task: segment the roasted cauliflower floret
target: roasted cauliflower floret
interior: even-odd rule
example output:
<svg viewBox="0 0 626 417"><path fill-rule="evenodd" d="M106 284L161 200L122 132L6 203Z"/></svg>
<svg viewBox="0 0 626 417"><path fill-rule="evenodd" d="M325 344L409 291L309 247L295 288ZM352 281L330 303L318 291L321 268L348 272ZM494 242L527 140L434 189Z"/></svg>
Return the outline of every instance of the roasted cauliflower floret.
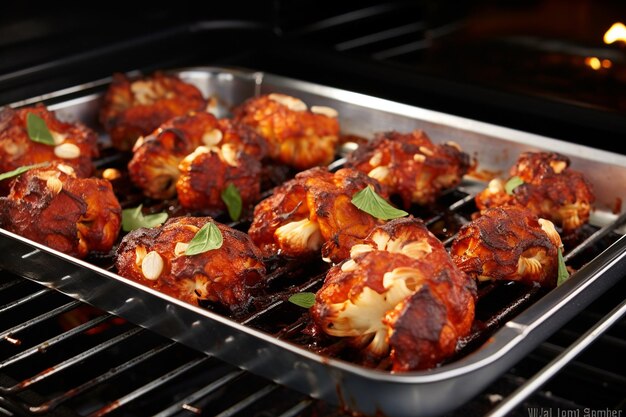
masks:
<svg viewBox="0 0 626 417"><path fill-rule="evenodd" d="M588 221L592 203L596 200L591 186L582 173L569 168L570 162L568 158L562 155L544 152L536 153L527 152L522 154L515 166L511 167L509 180L514 179L522 184L507 192L506 186L508 181L495 179L490 182L487 188L476 196L477 207L482 211L492 207L515 205L528 208L537 216L550 220L563 229L564 234L574 232Z"/></svg>
<svg viewBox="0 0 626 417"><path fill-rule="evenodd" d="M270 94L250 99L234 110L234 120L251 126L262 136L266 139L269 145L269 156L275 160L300 170L328 164L333 160L339 136L339 127L336 111L326 107L318 107L314 106L309 110L304 102L296 98L281 94Z"/></svg>
<svg viewBox="0 0 626 417"><path fill-rule="evenodd" d="M72 168L77 176L84 177L91 175L94 169L92 159L99 155L97 144L97 136L94 131L80 124L67 123L59 121L45 106L40 104L35 106L18 109L5 108L0 111L0 172L7 172L23 166L52 161L58 161ZM27 120L30 114L37 116L43 120L54 141L54 145L50 145L33 141L29 136L27 128Z"/></svg>
<svg viewBox="0 0 626 417"><path fill-rule="evenodd" d="M22 174L13 181L9 195L0 199L0 226L12 232L78 258L84 258L91 252L109 252L117 239L121 223L121 208L110 183L106 180L93 178L76 178L72 167L64 163L52 162L49 167L33 169Z"/></svg>
<svg viewBox="0 0 626 417"><path fill-rule="evenodd" d="M259 160L265 156L267 151L267 144L255 131L244 125L238 124L226 119L218 120L212 114L205 112L197 112L172 119L166 122L150 135L137 141L133 150L133 156L128 165L130 177L134 184L143 190L146 196L157 199L165 199L174 197L176 193L176 184L180 175L179 165L183 159L192 153L200 146L219 149L226 145L237 152L241 151Z"/></svg>
<svg viewBox="0 0 626 417"><path fill-rule="evenodd" d="M180 176L176 184L178 199L182 207L196 212L213 213L218 213L226 210L226 206L221 196L223 191L231 184L236 187L241 198L242 207L247 207L259 200L260 196L260 181L261 165L259 161L230 144L225 144L219 147L215 146L211 147L200 146L193 152L184 158L179 165Z"/></svg>
<svg viewBox="0 0 626 417"><path fill-rule="evenodd" d="M193 85L186 83L176 77L157 72L153 75L144 77L130 81L124 74L114 74L112 82L104 97L104 102L100 112L100 121L110 136L113 146L121 150L130 150L140 136L148 135L166 121L174 117L184 115L191 111L200 111L205 109L207 104L200 91Z"/></svg>
<svg viewBox="0 0 626 417"><path fill-rule="evenodd" d="M220 305L234 313L241 312L250 304L255 291L264 285L265 268L259 251L246 234L215 222L210 217L180 217L171 219L160 227L136 229L124 237L117 251L116 266L120 275L186 302L197 305L202 300ZM223 239L221 247L194 255L185 255L189 243L199 230L208 222L213 222L219 230Z"/></svg>
<svg viewBox="0 0 626 417"><path fill-rule="evenodd" d="M452 245L451 251L452 259L459 268L470 276L481 281L490 280L507 280L552 287L556 285L558 265L558 250L562 245L560 237L551 221L536 217L530 210L514 205L485 210L482 216L461 228Z"/></svg>
<svg viewBox="0 0 626 417"><path fill-rule="evenodd" d="M403 134L396 132L388 132L380 134L372 141L361 145L356 151L349 155L347 166L353 167L369 175L388 187L389 192L400 196L406 208L413 203L422 205L433 203L442 191L454 187L460 183L469 166L469 156L463 152L456 143L450 142L443 144L433 144L425 133L419 129L407 134Z"/></svg>
<svg viewBox="0 0 626 417"><path fill-rule="evenodd" d="M304 219L287 223L277 228L275 232L275 238L281 248L285 248L284 253L298 253L312 251L318 251L321 247L324 241L318 224L306 218Z"/></svg>
<svg viewBox="0 0 626 417"><path fill-rule="evenodd" d="M476 284L454 266L442 244L428 231L421 221L413 218L405 218L391 221L374 229L364 242L352 247L349 260L332 267L328 273L323 287L317 292L315 305L311 309L313 320L327 334L339 337L349 337L356 347L364 346L366 356L381 359L389 355L395 371L406 371L433 367L455 351L457 340L469 333L473 321Z"/></svg>
<svg viewBox="0 0 626 417"><path fill-rule="evenodd" d="M380 194L384 194L378 183L364 174L352 169L342 169L333 174L325 168L318 167L297 174L295 178L276 188L272 196L260 202L255 208L253 221L249 233L253 240L263 251L266 256L279 253L292 257L312 256L322 249L322 256L336 262L346 258L351 247L365 237L381 221L355 207L351 202L352 196L370 184Z"/></svg>

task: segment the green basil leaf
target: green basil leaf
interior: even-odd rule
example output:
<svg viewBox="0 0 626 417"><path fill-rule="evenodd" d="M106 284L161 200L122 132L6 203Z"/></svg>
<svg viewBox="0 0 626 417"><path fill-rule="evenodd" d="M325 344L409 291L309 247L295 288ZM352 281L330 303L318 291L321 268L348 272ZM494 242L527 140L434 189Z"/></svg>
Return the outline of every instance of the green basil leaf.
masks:
<svg viewBox="0 0 626 417"><path fill-rule="evenodd" d="M11 171L10 171L0 174L0 181L3 180L21 175L23 173L32 169L43 167L49 165L49 162L44 162L36 164L35 164L19 167Z"/></svg>
<svg viewBox="0 0 626 417"><path fill-rule="evenodd" d="M505 190L508 195L513 195L514 190L519 186L523 184L524 184L524 182L521 178L517 176L513 176L506 182L505 186Z"/></svg>
<svg viewBox="0 0 626 417"><path fill-rule="evenodd" d="M45 122L42 118L37 115L33 113L27 113L26 123L27 131L29 137L32 141L48 145L54 146L55 144L54 139Z"/></svg>
<svg viewBox="0 0 626 417"><path fill-rule="evenodd" d="M369 185L362 190L356 193L351 200L352 204L361 210L381 220L388 220L403 217L408 215L407 211L400 210L390 205L387 201L377 194L372 186Z"/></svg>
<svg viewBox="0 0 626 417"><path fill-rule="evenodd" d="M216 224L212 222L208 222L199 230L190 242L185 252L185 255L190 256L206 252L210 250L217 249L221 247L223 243L223 237L219 229Z"/></svg>
<svg viewBox="0 0 626 417"><path fill-rule="evenodd" d="M224 202L226 204L229 215L232 220L235 221L239 220L242 210L242 200L239 191L235 185L231 183L221 192L221 198Z"/></svg>
<svg viewBox="0 0 626 417"><path fill-rule="evenodd" d="M315 298L316 294L311 292L304 292L298 293L293 295L289 297L288 301L296 305L307 309L313 306L315 302Z"/></svg>
<svg viewBox="0 0 626 417"><path fill-rule="evenodd" d="M122 212L122 229L127 232L143 227L150 228L160 225L166 221L168 217L168 214L164 212L146 215L142 214L142 204L135 208L124 209Z"/></svg>
<svg viewBox="0 0 626 417"><path fill-rule="evenodd" d="M562 250L560 247L558 250L558 269L557 286L559 286L565 282L569 277L570 276L568 271L563 257Z"/></svg>

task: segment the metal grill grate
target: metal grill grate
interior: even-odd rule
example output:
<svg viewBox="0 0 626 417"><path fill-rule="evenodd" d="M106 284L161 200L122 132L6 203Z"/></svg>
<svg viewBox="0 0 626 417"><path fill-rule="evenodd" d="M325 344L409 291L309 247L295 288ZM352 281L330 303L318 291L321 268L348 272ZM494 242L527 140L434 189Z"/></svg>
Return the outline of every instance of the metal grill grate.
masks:
<svg viewBox="0 0 626 417"><path fill-rule="evenodd" d="M313 405L312 400L161 337L84 304L52 291L45 303L49 305L61 304L44 315L30 317L28 312L38 310L33 304L39 302L37 285L2 270L2 283L0 296L4 302L0 315L3 323L14 320L11 314L19 314L25 321L4 331L1 349L0 373L2 381L0 389L0 410L8 415L69 415L92 416L115 415L148 415L171 416L190 413L225 417L245 413L247 409L270 404L275 415L294 416ZM18 297L23 292L29 292L34 296Z"/></svg>
<svg viewBox="0 0 626 417"><path fill-rule="evenodd" d="M340 416L342 412L271 383L255 377L245 372L126 323L112 324L116 317L88 308L96 316L63 331L64 316L85 308L85 304L77 304L75 309L48 315L47 323L35 322L26 315L26 321L34 323L6 336L2 343L0 414L13 415L60 415L73 416L140 415L174 416L178 415L243 416ZM573 361L572 352L577 353L593 341L587 337L567 348L561 347L552 339L580 334L584 315L591 324L594 337L598 337L626 311L624 302L602 319L602 315L615 303L605 297L590 307L592 312L582 313L559 333L536 350L521 364L495 383L464 408L452 415L465 415L474 407L481 409L481 414L493 407L486 399L519 388L518 392L505 399L492 415L526 415L525 407L543 405L576 407L580 398L572 398L568 401L549 391L540 392L516 410L515 406L568 362L564 377L573 374L590 379L598 390L613 401L606 406L620 407L626 382L619 371L590 361ZM38 286L2 271L3 282L0 294L3 300L15 296L15 290L37 292ZM97 354L110 350L108 358L109 369L83 383L75 383L77 376L103 359ZM616 344L623 350L623 340L618 336L626 327L626 321L621 321L614 330L614 335L606 335L593 346L606 350L602 344ZM525 377L523 368L530 363L549 364L540 372ZM54 292L49 302L67 304L68 298ZM54 332L52 336L45 339L39 335L41 325ZM129 358L123 352L130 345L139 348L137 354ZM30 374L19 383L10 377L19 374ZM66 349L69 345L81 345L78 354ZM3 308L0 318L4 321L10 309ZM613 393L612 398L603 386L610 383ZM106 337L90 344L89 338L101 339L102 332ZM548 361L560 353L560 357L553 364ZM623 281L615 292L624 289ZM144 375L149 368L155 371Z"/></svg>
<svg viewBox="0 0 626 417"><path fill-rule="evenodd" d="M270 281L280 280L289 274L290 279L296 278L303 279L301 283L284 288L258 300L257 309L247 317L237 319L242 323L271 334L278 338L307 346L324 355L343 357L346 345L345 341L340 340L318 348L316 340L303 336L301 331L308 323L308 313L296 308L285 302L288 297L296 292L317 290L323 282L326 266L321 264L314 269L307 265L303 268L300 262L291 262L276 268L270 276ZM477 308L477 327L465 340L456 357L462 356L470 352L487 339L492 333L546 292L539 287L529 287L517 283L492 282L479 285ZM467 183L466 187L462 186L443 195L437 209L417 213L425 223L447 246L451 244L459 227L468 222L472 213L476 211L472 189L476 189L477 183ZM626 223L626 212L607 225L599 228L587 225L578 243L566 249L564 259L569 266L579 268L621 236L615 231ZM338 168L342 163L338 161L331 168ZM312 274L311 271L322 270L319 274ZM384 368L388 363L383 362L380 366ZM238 228L242 224L231 224Z"/></svg>
<svg viewBox="0 0 626 417"><path fill-rule="evenodd" d="M161 416L196 414L221 416L249 415L251 409L264 410L262 415L291 416L306 415L322 408L327 415L341 412L269 382L144 330L57 293L4 272L0 292L0 319L8 326L0 331L0 373L4 376L0 391L2 408L19 415L55 414L68 409L80 416L131 415L139 410ZM307 313L285 302L287 297L294 292L317 289L325 277L322 272L307 275L299 283L265 297L253 312L237 321L296 343L306 344L310 342L300 333L308 319ZM465 354L540 295L540 289L512 284L492 283L480 287L478 310L482 326L468 338L465 346L458 354ZM581 265L619 237L614 231L626 222L626 215L622 215L612 223L602 228L587 227L587 238L566 253L565 259L572 265ZM433 228L444 219L454 219L455 227L465 222L473 209L473 196L460 188L441 198L449 203L446 208L425 217L426 224ZM303 267L288 262L275 268L269 277L272 283L290 275L301 276ZM530 380L522 394L514 394L502 409L513 406L536 388L534 380ZM321 353L339 356L346 345L340 341L320 348ZM560 367L552 365L535 378L540 381ZM454 233L444 233L445 243L450 243ZM493 305L491 299L498 299L503 306ZM275 319L278 314L282 318L278 324Z"/></svg>

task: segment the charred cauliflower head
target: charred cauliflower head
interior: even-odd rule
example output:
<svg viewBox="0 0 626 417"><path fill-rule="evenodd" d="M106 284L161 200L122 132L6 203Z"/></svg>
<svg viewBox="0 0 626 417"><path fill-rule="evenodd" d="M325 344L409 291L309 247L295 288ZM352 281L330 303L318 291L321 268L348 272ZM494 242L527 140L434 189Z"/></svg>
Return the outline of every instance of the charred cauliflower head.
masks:
<svg viewBox="0 0 626 417"><path fill-rule="evenodd" d="M558 250L562 246L561 239L554 226L549 220L538 218L529 210L514 205L485 210L482 216L461 228L452 245L451 251L452 259L459 268L470 276L480 281L491 280L507 280L552 287L557 284Z"/></svg>
<svg viewBox="0 0 626 417"><path fill-rule="evenodd" d="M351 202L353 195L369 185L373 186L379 194L384 194L379 184L364 174L353 169L342 169L333 174L325 168L318 167L297 174L295 178L276 188L272 196L262 201L255 208L253 221L248 233L268 257L279 253L292 257L312 256L322 250L322 256L336 262L343 260L349 255L350 248L366 236L380 221L355 207Z"/></svg>
<svg viewBox="0 0 626 417"><path fill-rule="evenodd" d="M131 80L123 74L115 74L112 82L104 97L104 102L100 112L100 121L110 136L113 146L121 150L131 150L137 138L149 134L165 122L174 117L184 115L191 111L201 111L205 109L207 104L200 91L194 86L184 82L176 77L157 72L155 74L137 79Z"/></svg>
<svg viewBox="0 0 626 417"><path fill-rule="evenodd" d="M476 196L477 207L482 211L492 207L513 205L527 208L540 217L550 220L563 229L564 234L574 232L588 221L591 208L595 198L591 185L581 173L569 168L570 162L567 157L555 153L541 152L536 153L528 152L522 154L515 165L511 168L509 180L495 179L490 182L487 188ZM520 185L508 190L506 184L514 177Z"/></svg>
<svg viewBox="0 0 626 417"><path fill-rule="evenodd" d="M337 112L331 108L319 106L313 106L309 109L305 103L297 98L282 94L275 93L250 99L234 110L234 120L253 127L258 133L266 139L269 145L269 156L275 160L300 170L328 164L332 161L335 154L335 150L339 137L339 125L337 119Z"/></svg>
<svg viewBox="0 0 626 417"><path fill-rule="evenodd" d="M130 177L134 184L140 188L146 196L157 199L173 198L176 194L176 185L180 175L180 163L200 147L218 150L232 160L239 158L238 154L242 152L254 159L259 160L265 156L267 149L265 141L252 129L244 125L234 123L226 119L218 120L212 114L205 112L194 112L187 115L171 119L163 124L149 136L139 138L133 149L133 156L128 165ZM188 196L185 201L190 201L194 197ZM254 161L250 163L256 166L259 162ZM225 177L220 180L225 181Z"/></svg>
<svg viewBox="0 0 626 417"><path fill-rule="evenodd" d="M348 165L366 173L388 187L390 194L398 194L402 199L406 208L413 203L424 205L434 202L441 192L459 184L469 167L469 156L461 150L458 144L451 142L443 144L433 144L425 133L419 129L407 134L403 134L396 132L387 132L379 135L372 141L362 145L348 157Z"/></svg>
<svg viewBox="0 0 626 417"><path fill-rule="evenodd" d="M74 124L59 121L53 112L48 111L46 107L40 104L35 106L17 109L5 108L0 111L0 173L11 171L23 166L51 161L57 161L73 168L76 175L80 177L87 177L91 175L94 169L92 159L98 157L97 137L96 133L90 129L78 123ZM52 145L36 142L31 139L28 132L28 119L31 114L42 119L55 144Z"/></svg>
<svg viewBox="0 0 626 417"><path fill-rule="evenodd" d="M475 283L455 267L442 244L427 229L419 219L405 218L391 221L385 225L376 227L362 243L352 246L348 260L331 268L311 310L314 321L327 334L338 337L349 337L354 345L363 348L366 355L378 358L390 357L394 371L406 371L433 367L455 351L457 340L469 333L474 315Z"/></svg>
<svg viewBox="0 0 626 417"><path fill-rule="evenodd" d="M49 167L32 169L22 174L12 182L10 193L7 197L0 198L0 226L12 232L78 258L84 258L91 252L109 252L117 239L121 223L121 208L109 181L95 178L77 178L72 167L64 163L54 162Z"/></svg>
<svg viewBox="0 0 626 417"><path fill-rule="evenodd" d="M235 313L242 311L251 303L254 290L264 285L265 268L259 251L246 234L221 224L214 222L210 217L181 217L170 219L161 227L136 229L124 237L117 251L116 266L120 275L189 303L197 305L201 299L220 305ZM221 247L194 255L185 255L190 242L201 228L209 222L213 222L219 230L223 239Z"/></svg>
<svg viewBox="0 0 626 417"><path fill-rule="evenodd" d="M231 184L237 188L243 206L247 207L260 199L260 179L261 165L259 161L230 144L219 146L206 147L202 145L183 159L179 165L180 176L177 181L176 186L179 201L182 207L196 212L209 213L219 213L227 209L221 197L222 192Z"/></svg>

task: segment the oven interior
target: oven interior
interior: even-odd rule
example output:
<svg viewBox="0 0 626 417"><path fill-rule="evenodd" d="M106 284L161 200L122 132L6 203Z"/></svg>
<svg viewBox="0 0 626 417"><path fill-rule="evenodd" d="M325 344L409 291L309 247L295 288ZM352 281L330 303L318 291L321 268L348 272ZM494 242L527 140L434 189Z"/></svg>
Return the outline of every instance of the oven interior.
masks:
<svg viewBox="0 0 626 417"><path fill-rule="evenodd" d="M2 321L12 329L9 336L3 328L0 366L1 372L0 411L6 415L93 416L106 415L134 415L279 416L350 416L338 407L312 399L164 338L102 311L4 271L0 295L2 299ZM615 361L622 349L625 322L620 321L560 373L509 415L526 415L529 407L571 409L580 407L620 409L623 405L623 365ZM604 296L596 301L475 398L449 416L484 415L524 383L621 302L624 286L623 280Z"/></svg>
<svg viewBox="0 0 626 417"><path fill-rule="evenodd" d="M43 8L35 11L18 6L2 18L3 50L0 79L4 104L111 75L113 71L150 70L186 65L224 65L253 68L304 79L614 151L621 151L618 139L626 130L619 94L622 88L618 70L623 63L623 45L605 45L599 41L605 29L625 11L615 4L603 1L599 11L588 2L577 2L575 31L556 18L553 28L545 20L559 15L566 1L501 2L345 2L274 2L242 8L198 6L185 1L174 10L157 8L140 1L121 16L114 7L103 12L96 25L85 10ZM344 416L341 408L317 401L201 354L3 270L0 290L2 323L0 411L8 415L110 415ZM624 352L625 321L621 320L545 385L514 410L512 415L526 415L529 407L560 408L624 408L626 387L625 370L614 359ZM572 344L623 302L624 279L478 396L451 415L484 415L493 409ZM610 59L611 67L594 70L585 58ZM519 22L527 12L536 17L526 27Z"/></svg>

